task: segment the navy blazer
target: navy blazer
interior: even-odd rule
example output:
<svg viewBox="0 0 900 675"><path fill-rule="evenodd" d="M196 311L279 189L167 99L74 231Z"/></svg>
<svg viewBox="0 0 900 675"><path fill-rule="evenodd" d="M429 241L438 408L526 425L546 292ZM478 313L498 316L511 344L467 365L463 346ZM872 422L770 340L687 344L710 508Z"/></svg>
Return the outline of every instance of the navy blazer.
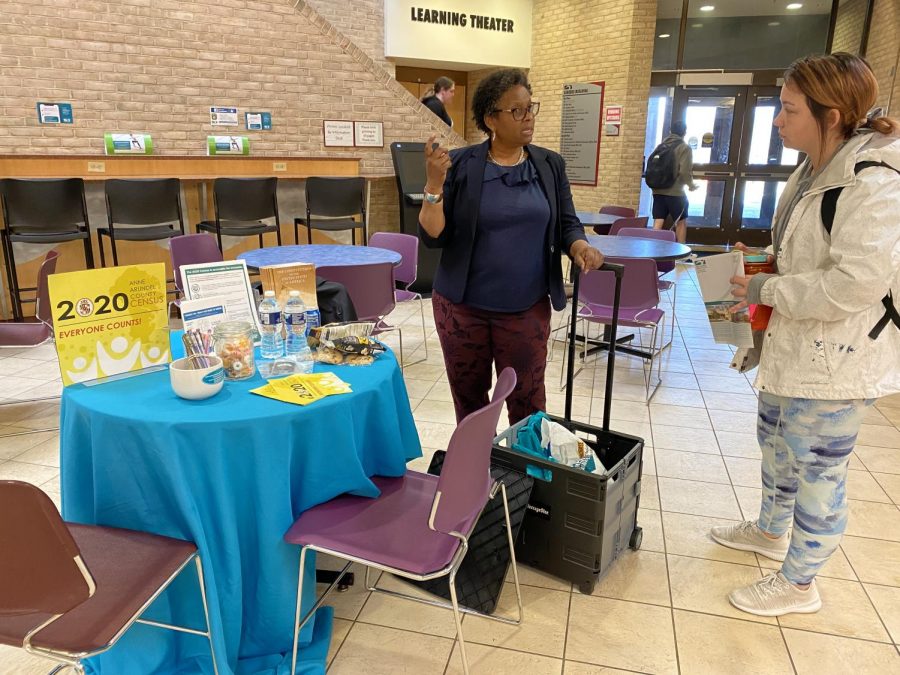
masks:
<svg viewBox="0 0 900 675"><path fill-rule="evenodd" d="M419 224L419 236L426 247L443 249L436 275L448 300L455 303L462 303L465 293L474 245L489 142L450 151L452 164L445 181L443 205L446 226L439 236L432 238ZM560 251L567 253L576 240L586 240L583 227L576 214L563 158L555 152L537 146L529 145L524 148L529 154L538 174L550 207L551 216L545 248L548 259L548 286L553 307L561 311L566 305ZM497 271L500 275L505 264L529 264L529 261L506 261L497 261Z"/></svg>

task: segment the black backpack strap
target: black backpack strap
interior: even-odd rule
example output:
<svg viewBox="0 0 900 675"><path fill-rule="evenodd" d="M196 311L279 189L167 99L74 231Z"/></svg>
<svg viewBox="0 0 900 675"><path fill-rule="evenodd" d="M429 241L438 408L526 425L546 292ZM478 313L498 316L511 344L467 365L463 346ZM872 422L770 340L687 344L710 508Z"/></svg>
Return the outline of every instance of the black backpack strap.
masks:
<svg viewBox="0 0 900 675"><path fill-rule="evenodd" d="M885 308L885 312L867 336L873 340L878 338L880 334L889 322L893 322L896 327L900 330L900 315L893 301L892 292L890 292L882 299L882 303Z"/></svg>
<svg viewBox="0 0 900 675"><path fill-rule="evenodd" d="M837 201L844 188L842 186L825 191L821 205L821 218L826 232L831 235L836 209ZM887 168L899 174L900 170L884 162L868 161L856 163L854 169L854 173L858 175L862 170L874 167L882 167Z"/></svg>

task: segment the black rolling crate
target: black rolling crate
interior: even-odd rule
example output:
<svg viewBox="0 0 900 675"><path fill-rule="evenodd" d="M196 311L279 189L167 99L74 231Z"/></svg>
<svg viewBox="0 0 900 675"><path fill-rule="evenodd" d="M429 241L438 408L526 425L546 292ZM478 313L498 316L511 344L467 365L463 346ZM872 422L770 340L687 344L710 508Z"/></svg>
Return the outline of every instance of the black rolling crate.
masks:
<svg viewBox="0 0 900 675"><path fill-rule="evenodd" d="M500 491L488 502L469 540L469 549L456 577L457 592L460 605L488 614L494 613L510 563L510 559L503 505ZM524 517L533 483L532 477L513 469L491 466L492 479L505 483L509 505L512 534L514 542ZM443 598L450 599L447 576L423 582L418 582L398 577L402 580ZM440 475L446 451L436 451L427 472Z"/></svg>
<svg viewBox="0 0 900 675"><path fill-rule="evenodd" d="M607 470L606 474L593 474L515 451L511 447L524 421L518 423L497 437L492 452L492 465L525 472L530 465L550 472L552 478L549 482L536 478L524 522L516 542L516 555L518 561L575 583L586 594L591 593L598 579L605 574L627 545L636 550L641 546L642 531L637 522L642 466L643 438L609 431L615 352L615 340L610 342L602 429L571 420L572 386L575 356L576 312L579 281L577 275L574 283L572 320L568 344L567 392L564 418L548 416L585 440ZM620 265L606 264L600 269L615 274L615 297L611 336L616 335L622 274L625 269Z"/></svg>

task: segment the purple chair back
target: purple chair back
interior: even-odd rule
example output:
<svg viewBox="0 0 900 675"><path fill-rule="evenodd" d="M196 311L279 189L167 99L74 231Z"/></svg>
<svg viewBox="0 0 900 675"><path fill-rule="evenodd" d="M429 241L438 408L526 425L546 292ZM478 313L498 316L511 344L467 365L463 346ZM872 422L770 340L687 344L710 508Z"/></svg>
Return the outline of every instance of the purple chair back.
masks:
<svg viewBox="0 0 900 675"><path fill-rule="evenodd" d="M450 440L438 483L436 500L432 508L434 530L447 534L460 531L464 524L472 521L483 508L489 496L492 483L490 472L490 456L502 405L517 384L516 372L508 366L500 373L490 403L465 417L457 426Z"/></svg>
<svg viewBox="0 0 900 675"><path fill-rule="evenodd" d="M401 255L401 263L393 268L394 279L402 284L404 289L409 287L416 280L417 274L418 250L419 241L417 237L412 235L399 233L378 232L371 235L367 241L370 246L391 250Z"/></svg>
<svg viewBox="0 0 900 675"><path fill-rule="evenodd" d="M607 256L605 262L624 265L625 269L622 279L620 309L646 309L656 307L659 303L658 279L655 260L647 258L620 258ZM579 300L587 304L612 307L614 303L615 278L612 272L594 270L588 273L581 272Z"/></svg>
<svg viewBox="0 0 900 675"><path fill-rule="evenodd" d="M648 218L649 217L644 216L640 217L632 217L622 218L615 221L610 228L609 235L617 235L620 230L627 228L647 228Z"/></svg>
<svg viewBox="0 0 900 675"><path fill-rule="evenodd" d="M180 270L182 265L212 262L221 262L224 258L218 247L216 239L212 234L189 234L170 238L170 252L174 275L174 280L177 291L183 292Z"/></svg>
<svg viewBox="0 0 900 675"><path fill-rule="evenodd" d="M666 241L677 242L676 233L671 230L658 230L650 228L624 228L618 232L618 236L624 236L653 239ZM675 262L671 261L669 262L656 262L659 274L664 274L675 269Z"/></svg>
<svg viewBox="0 0 900 675"><path fill-rule="evenodd" d="M634 209L627 207L612 205L606 205L600 208L599 213L624 217L633 217L636 215Z"/></svg>
<svg viewBox="0 0 900 675"><path fill-rule="evenodd" d="M346 289L355 308L359 320L364 321L378 320L390 313L394 309L396 302L394 292L393 263L387 262L382 263L340 266L325 266L316 268L316 276L342 284Z"/></svg>

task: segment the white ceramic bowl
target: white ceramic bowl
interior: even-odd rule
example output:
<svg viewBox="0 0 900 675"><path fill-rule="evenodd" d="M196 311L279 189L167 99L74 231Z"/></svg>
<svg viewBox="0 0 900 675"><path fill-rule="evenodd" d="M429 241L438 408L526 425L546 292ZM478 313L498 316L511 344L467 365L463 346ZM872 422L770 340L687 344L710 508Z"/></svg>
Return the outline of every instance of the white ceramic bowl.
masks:
<svg viewBox="0 0 900 675"><path fill-rule="evenodd" d="M225 377L221 359L215 355L209 355L210 366L205 368L191 369L187 358L182 358L171 362L169 368L171 385L176 395L182 398L192 400L200 400L208 398L216 394L222 389Z"/></svg>

